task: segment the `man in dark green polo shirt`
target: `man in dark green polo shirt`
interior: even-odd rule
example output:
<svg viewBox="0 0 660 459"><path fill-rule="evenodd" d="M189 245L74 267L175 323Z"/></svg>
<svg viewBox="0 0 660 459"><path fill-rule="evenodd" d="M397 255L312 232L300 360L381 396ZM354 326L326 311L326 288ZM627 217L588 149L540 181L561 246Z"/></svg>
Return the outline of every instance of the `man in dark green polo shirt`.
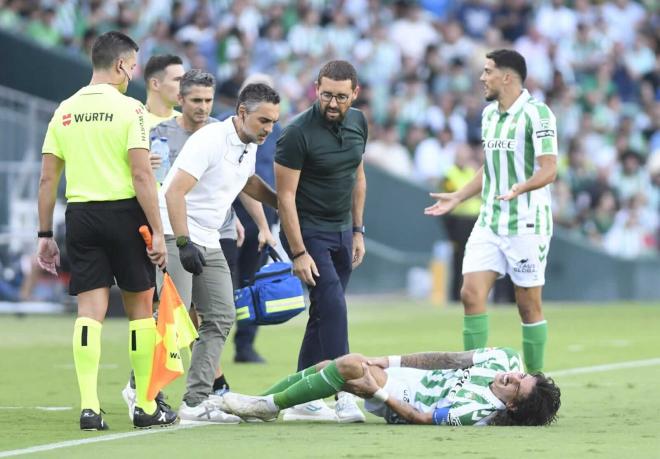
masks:
<svg viewBox="0 0 660 459"><path fill-rule="evenodd" d="M366 193L366 182L362 159L368 134L367 122L363 112L350 107L359 94L356 71L347 61L330 61L320 70L316 84L317 102L290 122L278 140L275 161L275 174L279 209L283 230L283 244L293 261L294 273L308 285L310 293L310 315L298 360L298 371L324 360L331 360L349 352L345 292L352 270L361 263L365 253L364 241L363 212ZM364 422L364 416L349 393L340 393L335 413L319 401L297 406L284 412L284 420L320 420L346 422Z"/></svg>

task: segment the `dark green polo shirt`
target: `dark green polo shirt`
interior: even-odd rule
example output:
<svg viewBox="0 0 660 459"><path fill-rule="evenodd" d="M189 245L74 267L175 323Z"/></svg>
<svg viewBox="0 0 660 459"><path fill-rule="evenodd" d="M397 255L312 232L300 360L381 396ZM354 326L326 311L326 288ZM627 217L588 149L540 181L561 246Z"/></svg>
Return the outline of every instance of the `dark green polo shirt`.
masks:
<svg viewBox="0 0 660 459"><path fill-rule="evenodd" d="M352 227L352 193L355 182L357 168L362 160L368 134L368 128L366 118L360 110L349 108L342 123L330 123L322 116L318 102L304 112L295 117L283 131L277 142L275 162L283 166L301 171L300 178L296 194L296 204L301 228L309 228L327 231L342 231Z"/></svg>

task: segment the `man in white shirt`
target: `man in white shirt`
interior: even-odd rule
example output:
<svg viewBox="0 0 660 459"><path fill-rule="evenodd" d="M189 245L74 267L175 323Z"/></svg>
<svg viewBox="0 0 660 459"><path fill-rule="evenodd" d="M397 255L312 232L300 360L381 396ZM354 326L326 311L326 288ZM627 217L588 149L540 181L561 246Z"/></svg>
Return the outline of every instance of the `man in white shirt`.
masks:
<svg viewBox="0 0 660 459"><path fill-rule="evenodd" d="M222 122L208 124L197 131L187 140L164 181L160 196L160 206L169 257L168 270L182 277L181 283L192 289L192 298L200 321L199 338L194 344L186 390L179 412L182 421L198 421L219 422L214 418L223 416L211 396L214 377L223 347L235 318L231 275L218 238L218 230L224 222L228 209L242 190L257 200L277 208L277 199L273 190L254 173L257 145L263 143L279 118L279 96L269 85L253 84L245 87L239 95L235 115Z"/></svg>

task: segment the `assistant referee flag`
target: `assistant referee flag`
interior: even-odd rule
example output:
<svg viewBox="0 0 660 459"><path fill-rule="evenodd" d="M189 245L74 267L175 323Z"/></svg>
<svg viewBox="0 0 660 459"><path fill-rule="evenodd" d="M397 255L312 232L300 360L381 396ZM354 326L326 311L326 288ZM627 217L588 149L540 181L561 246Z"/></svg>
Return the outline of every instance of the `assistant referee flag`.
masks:
<svg viewBox="0 0 660 459"><path fill-rule="evenodd" d="M169 274L164 270L163 275L163 284L160 294L160 303L158 312L156 341L150 381L147 392L147 400L154 400L159 391L185 372L179 350L188 347L198 336L197 332ZM144 239L147 247L151 247L151 235L148 228L143 225L138 229Z"/></svg>

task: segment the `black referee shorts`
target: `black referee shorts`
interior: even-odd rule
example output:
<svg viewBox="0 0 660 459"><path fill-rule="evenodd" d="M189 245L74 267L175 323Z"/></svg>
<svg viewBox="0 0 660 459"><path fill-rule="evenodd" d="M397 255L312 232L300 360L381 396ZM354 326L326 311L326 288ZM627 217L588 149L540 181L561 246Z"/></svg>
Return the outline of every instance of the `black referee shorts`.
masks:
<svg viewBox="0 0 660 459"><path fill-rule="evenodd" d="M155 267L147 256L145 244L138 230L141 225L147 225L147 219L136 198L123 200L102 202L69 203L65 212L66 232L66 242L71 265L71 279L68 292L72 295L99 288L112 286L116 282L120 289L131 292L139 292L147 290L155 286Z"/></svg>

